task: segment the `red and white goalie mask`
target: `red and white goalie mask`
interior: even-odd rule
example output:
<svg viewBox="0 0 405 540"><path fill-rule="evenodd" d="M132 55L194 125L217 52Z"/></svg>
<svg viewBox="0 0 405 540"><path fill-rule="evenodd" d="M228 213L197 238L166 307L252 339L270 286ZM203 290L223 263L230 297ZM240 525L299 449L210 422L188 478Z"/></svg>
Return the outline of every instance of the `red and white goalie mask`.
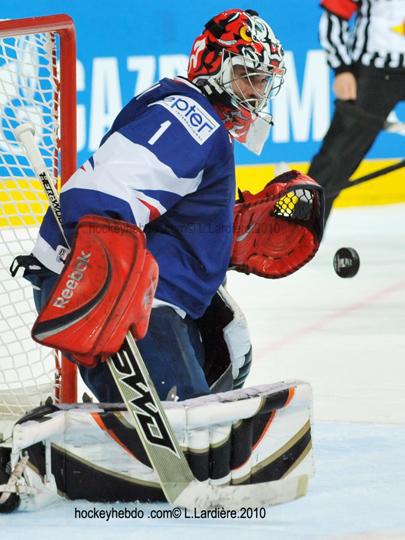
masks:
<svg viewBox="0 0 405 540"><path fill-rule="evenodd" d="M285 72L283 60L283 50L269 25L253 11L233 9L220 13L207 23L202 34L195 40L189 62L188 71L188 78L203 89L216 108L231 136L243 144L259 155L267 137L273 120L269 110L269 102L280 90Z"/></svg>

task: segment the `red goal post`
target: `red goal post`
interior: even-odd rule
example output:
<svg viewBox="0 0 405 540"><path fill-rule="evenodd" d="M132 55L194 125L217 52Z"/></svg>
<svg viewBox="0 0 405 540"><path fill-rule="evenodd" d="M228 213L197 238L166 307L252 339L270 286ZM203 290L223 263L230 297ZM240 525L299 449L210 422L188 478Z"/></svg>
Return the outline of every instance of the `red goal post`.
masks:
<svg viewBox="0 0 405 540"><path fill-rule="evenodd" d="M18 416L31 406L37 405L48 395L50 387L56 400L69 403L77 400L76 367L65 359L50 360L49 351L38 350L30 338L30 328L35 317L31 286L22 278L12 280L8 274L8 268L14 256L29 253L33 246L47 205L45 197L23 150L15 140L14 129L19 122L31 122L35 128L37 144L51 175L63 184L76 170L76 44L74 24L69 15L52 15L24 19L0 21L0 255L1 260L0 275L0 416Z"/></svg>

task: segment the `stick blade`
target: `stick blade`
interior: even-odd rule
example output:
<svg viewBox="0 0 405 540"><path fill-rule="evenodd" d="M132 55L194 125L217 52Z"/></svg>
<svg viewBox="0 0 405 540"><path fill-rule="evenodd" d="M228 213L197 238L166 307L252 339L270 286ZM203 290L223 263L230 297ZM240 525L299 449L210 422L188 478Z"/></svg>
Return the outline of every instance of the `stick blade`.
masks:
<svg viewBox="0 0 405 540"><path fill-rule="evenodd" d="M254 508L271 506L291 501L306 494L309 480L308 474L301 474L296 476L269 482L245 485L221 486L215 486L195 481L188 486L172 504L183 507L190 510L197 509L208 509L218 507L238 510L242 507L249 507Z"/></svg>

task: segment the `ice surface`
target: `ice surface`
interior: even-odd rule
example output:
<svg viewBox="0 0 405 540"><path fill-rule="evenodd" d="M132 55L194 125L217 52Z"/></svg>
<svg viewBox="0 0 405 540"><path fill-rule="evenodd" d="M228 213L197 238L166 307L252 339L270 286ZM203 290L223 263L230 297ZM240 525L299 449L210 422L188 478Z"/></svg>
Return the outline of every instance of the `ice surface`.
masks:
<svg viewBox="0 0 405 540"><path fill-rule="evenodd" d="M405 538L405 205L390 206L335 211L329 223L324 242L316 259L294 275L281 280L272 281L231 273L227 284L249 318L255 354L254 363L248 385L298 378L311 382L314 392L314 443L316 472L306 497L288 504L268 509L265 519L186 519L183 514L179 519L152 519L147 517L151 509L168 509L166 505L142 505L144 519L75 519L75 510L137 508L134 504L96 505L86 502L67 502L33 513L18 513L1 517L1 537L7 539L31 539L57 538L61 540L156 539L172 540L184 537L188 540L227 539L244 540L263 539L384 540ZM361 263L359 274L351 279L341 279L333 272L332 261L335 251L342 246L354 247L360 253Z"/></svg>
<svg viewBox="0 0 405 540"><path fill-rule="evenodd" d="M252 385L269 380L276 381L288 378L300 378L312 383L315 395L315 418L331 420L390 422L405 423L405 393L405 204L371 208L336 210L330 219L321 248L313 261L293 275L280 280L268 280L229 272L229 287L248 317L254 346L255 362L248 383ZM332 261L335 251L342 246L354 247L360 255L360 270L354 278L340 279L334 272Z"/></svg>

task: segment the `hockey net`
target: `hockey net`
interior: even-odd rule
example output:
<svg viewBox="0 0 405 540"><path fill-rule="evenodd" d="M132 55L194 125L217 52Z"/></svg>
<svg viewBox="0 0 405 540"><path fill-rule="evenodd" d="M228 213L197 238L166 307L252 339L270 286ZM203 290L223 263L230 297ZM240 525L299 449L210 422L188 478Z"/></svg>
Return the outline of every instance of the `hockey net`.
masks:
<svg viewBox="0 0 405 540"><path fill-rule="evenodd" d="M30 122L34 127L38 146L48 168L56 181L67 179L76 167L75 92L75 44L73 23L68 16L53 16L0 22L0 394L0 419L17 417L42 402L49 396L65 402L75 401L75 370L55 352L37 345L31 338L30 331L36 315L31 286L23 277L11 278L9 268L16 255L30 254L47 206L46 198L22 147L16 140L14 130L20 123Z"/></svg>

